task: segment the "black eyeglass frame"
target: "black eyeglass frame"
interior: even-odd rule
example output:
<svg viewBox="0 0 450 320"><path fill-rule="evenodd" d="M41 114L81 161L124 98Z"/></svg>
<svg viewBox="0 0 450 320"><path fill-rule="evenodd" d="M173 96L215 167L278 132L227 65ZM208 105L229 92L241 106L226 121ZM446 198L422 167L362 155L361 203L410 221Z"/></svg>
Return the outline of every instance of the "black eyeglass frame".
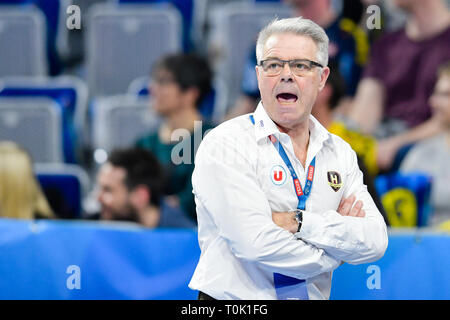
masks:
<svg viewBox="0 0 450 320"><path fill-rule="evenodd" d="M258 65L259 66L261 66L264 70L263 64L264 62L273 60L274 61L281 62L282 64L282 70L287 62L289 66L291 66L291 62L296 62L294 61L301 62L307 62L311 64L311 67L310 67L312 70L312 66L323 68L324 66L317 62L307 59L298 59L288 60L284 60L277 58L267 58L269 59L261 60Z"/></svg>

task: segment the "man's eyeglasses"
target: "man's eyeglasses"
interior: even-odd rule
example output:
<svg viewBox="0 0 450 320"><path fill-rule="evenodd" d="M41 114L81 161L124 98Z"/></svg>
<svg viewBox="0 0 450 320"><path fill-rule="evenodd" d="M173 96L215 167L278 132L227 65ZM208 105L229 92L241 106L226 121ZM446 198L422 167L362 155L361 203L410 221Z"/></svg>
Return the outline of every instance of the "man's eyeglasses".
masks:
<svg viewBox="0 0 450 320"><path fill-rule="evenodd" d="M297 76L304 76L309 74L313 67L318 67L323 68L323 66L316 62L306 59L283 60L275 58L269 58L271 59L262 60L259 64L263 69L267 76L275 76L280 74L284 67L285 63L289 63L288 64L292 73Z"/></svg>

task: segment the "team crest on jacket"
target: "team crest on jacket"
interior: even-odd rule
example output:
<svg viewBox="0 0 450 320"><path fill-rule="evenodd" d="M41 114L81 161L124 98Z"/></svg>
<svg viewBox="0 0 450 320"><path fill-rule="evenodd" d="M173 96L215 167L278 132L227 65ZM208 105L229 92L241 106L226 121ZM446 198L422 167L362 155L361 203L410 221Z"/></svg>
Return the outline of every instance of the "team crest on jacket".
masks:
<svg viewBox="0 0 450 320"><path fill-rule="evenodd" d="M278 186L280 186L284 184L287 178L286 170L280 165L276 165L272 167L270 171L270 176L272 183Z"/></svg>
<svg viewBox="0 0 450 320"><path fill-rule="evenodd" d="M339 173L334 171L329 171L328 170L327 175L328 182L332 189L336 192L342 187L342 181Z"/></svg>

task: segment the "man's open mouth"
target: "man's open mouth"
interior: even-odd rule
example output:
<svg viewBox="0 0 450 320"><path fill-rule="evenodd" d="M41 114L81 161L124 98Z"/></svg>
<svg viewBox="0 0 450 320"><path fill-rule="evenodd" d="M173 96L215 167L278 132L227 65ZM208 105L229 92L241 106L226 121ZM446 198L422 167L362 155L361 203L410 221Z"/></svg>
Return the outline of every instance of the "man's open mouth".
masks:
<svg viewBox="0 0 450 320"><path fill-rule="evenodd" d="M298 98L297 95L290 93L281 93L276 96L276 97L279 103L282 104L291 104L296 102Z"/></svg>

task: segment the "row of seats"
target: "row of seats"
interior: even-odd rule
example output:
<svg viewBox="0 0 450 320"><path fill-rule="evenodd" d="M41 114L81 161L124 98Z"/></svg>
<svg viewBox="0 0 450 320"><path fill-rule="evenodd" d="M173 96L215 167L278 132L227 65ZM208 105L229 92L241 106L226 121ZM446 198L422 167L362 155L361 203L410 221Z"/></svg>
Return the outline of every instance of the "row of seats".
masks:
<svg viewBox="0 0 450 320"><path fill-rule="evenodd" d="M155 129L159 121L158 116L151 111L151 99L148 90L148 77L139 78L132 82L126 94L94 98L89 105L87 85L80 79L72 76L62 76L47 78L23 77L0 78L0 136L4 139L15 141L26 148L36 162L55 162L80 163L80 152L86 144L109 151L116 147L123 147L132 144L138 137ZM225 110L225 95L226 89L220 82L216 82L212 91L201 107L201 111L205 118L218 122L223 117ZM88 129L92 127L92 136Z"/></svg>
<svg viewBox="0 0 450 320"><path fill-rule="evenodd" d="M28 48L39 47L39 55L34 57L33 65L23 66L21 70L25 74L29 72L44 74L59 75L63 70L62 60L69 56L71 47L69 43L70 33L67 22L75 12L70 5L79 5L84 9L89 7L94 1L90 0L3 0L0 3L0 10L4 13L1 18L8 34L22 34L27 33L27 37L34 39L34 43L29 43ZM141 4L153 4L155 8L163 7L165 11L167 6L171 6L170 10L175 8L176 14L180 17L183 42L183 49L188 50L192 45L188 40L195 16L195 11L200 8L199 4L206 1L192 0L94 0L112 6L122 6ZM82 19L78 17L79 21L84 21L86 12L77 12L83 15ZM16 48L10 48L9 52L14 52ZM30 50L26 50L27 54L34 53ZM10 65L9 71L15 67ZM97 16L95 20L102 19ZM45 57L49 59L39 59Z"/></svg>
<svg viewBox="0 0 450 320"><path fill-rule="evenodd" d="M20 130L21 134L17 135L19 124L18 119L31 119L30 101L19 102L29 114L19 117L11 110L12 100L2 100L1 123L3 135L29 146L36 161L77 163L80 158L80 148L94 140L96 148L111 149L111 143L105 141L107 123L104 119L110 110L117 110L117 106L97 112L98 106L106 106L111 96L122 95L137 88L139 96L145 91L151 66L163 54L181 50L181 40L182 19L178 8L169 4L142 5L116 3L134 1L110 1L92 6L87 16L86 53L86 81L68 76L46 78L45 39L46 21L42 10L45 6L37 3L40 10L32 6L0 6L0 44L2 48L0 55L0 97L14 97L17 105L19 97L48 97L55 101L56 112L51 112L42 105L51 103L40 100L40 118L46 112L45 120L52 124L38 130L45 131L40 137L54 148L37 147L32 132L39 129ZM277 4L250 4L248 0L224 6L216 16L212 32L220 43L228 43L223 48L223 59L216 67L216 77L213 91L202 109L203 115L209 120L220 122L232 98L237 96L243 63L260 27L275 16L288 16L288 9ZM86 134L91 114L94 137ZM55 132L52 139L45 139L51 130ZM121 99L122 106L135 104ZM60 3L59 10L70 3L66 1ZM26 140L30 134L34 139ZM12 0L6 3L20 3ZM13 116L17 121L9 121ZM101 129L96 125L101 122Z"/></svg>
<svg viewBox="0 0 450 320"><path fill-rule="evenodd" d="M129 6L125 9L109 4L102 3L92 7L89 13L86 39L87 79L91 96L116 94L125 92L130 82L136 78L149 73L151 65L162 55L181 50L181 19L177 10L166 6L156 6L142 8L138 6ZM0 56L0 77L11 76L40 76L47 75L47 60L45 56L45 20L39 9L32 7L12 7L0 7L0 42L2 49Z"/></svg>
<svg viewBox="0 0 450 320"><path fill-rule="evenodd" d="M179 8L185 2L193 2L196 7L200 6L200 1L173 1L174 5L164 1L133 1L111 1L91 6L88 13L82 12L82 18L87 20L83 26L85 35L86 81L89 87L89 94L93 97L125 93L132 80L149 74L152 64L162 55L183 50L183 33L185 29L184 19ZM261 27L276 16L285 17L290 15L290 10L279 3L253 3L253 1L240 1L221 6L212 13L211 35L208 46L215 47L220 51L220 57L214 66L217 76L228 88L227 97L233 99L238 91L244 63ZM33 6L0 6L0 44L2 48L0 55L0 77L11 76L42 76L48 74L48 59L46 59L46 20L40 9ZM58 35L69 32L63 19L58 25ZM67 1L60 4L60 9L71 3ZM60 44L56 47L65 47L66 45ZM69 16L64 13L63 18Z"/></svg>

